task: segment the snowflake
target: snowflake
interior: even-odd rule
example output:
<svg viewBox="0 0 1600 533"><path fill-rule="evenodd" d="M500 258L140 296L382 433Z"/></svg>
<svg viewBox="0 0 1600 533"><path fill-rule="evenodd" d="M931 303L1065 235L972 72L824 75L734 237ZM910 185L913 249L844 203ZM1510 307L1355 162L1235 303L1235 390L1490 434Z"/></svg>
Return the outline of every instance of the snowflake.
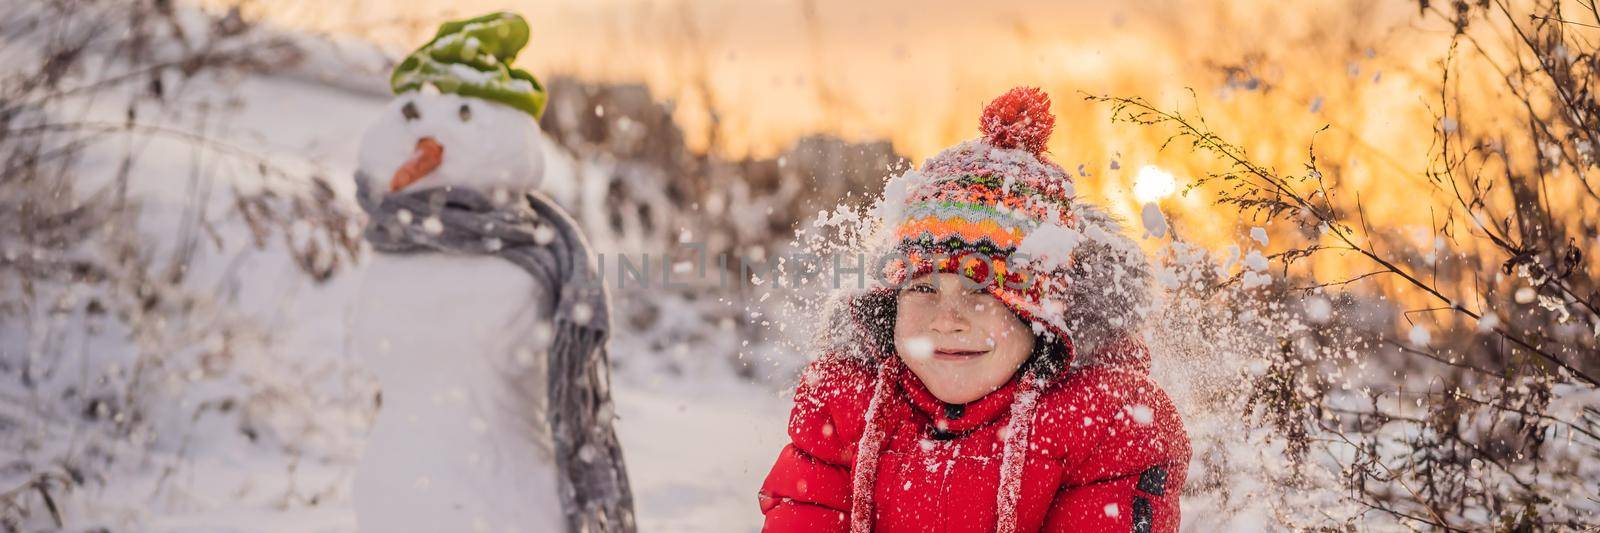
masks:
<svg viewBox="0 0 1600 533"><path fill-rule="evenodd" d="M1139 404L1141 405L1129 405L1126 409L1133 421L1141 425L1150 425L1153 421L1153 410L1150 406Z"/></svg>

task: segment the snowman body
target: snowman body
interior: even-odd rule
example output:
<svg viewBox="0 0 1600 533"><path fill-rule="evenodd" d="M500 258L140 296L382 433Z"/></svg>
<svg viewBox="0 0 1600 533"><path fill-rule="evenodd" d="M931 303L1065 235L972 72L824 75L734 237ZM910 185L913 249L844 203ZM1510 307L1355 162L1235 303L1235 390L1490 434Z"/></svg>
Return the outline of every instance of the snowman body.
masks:
<svg viewBox="0 0 1600 533"><path fill-rule="evenodd" d="M354 480L353 494L359 531L384 533L478 531L556 532L565 529L546 413L547 397L546 349L551 334L540 286L526 271L495 255L395 254L371 254L352 323L353 346L382 387L379 411ZM453 94L402 93L362 138L359 179L368 179L372 194L408 187L473 187L512 202L539 185L542 175L541 135L532 117L505 106Z"/></svg>

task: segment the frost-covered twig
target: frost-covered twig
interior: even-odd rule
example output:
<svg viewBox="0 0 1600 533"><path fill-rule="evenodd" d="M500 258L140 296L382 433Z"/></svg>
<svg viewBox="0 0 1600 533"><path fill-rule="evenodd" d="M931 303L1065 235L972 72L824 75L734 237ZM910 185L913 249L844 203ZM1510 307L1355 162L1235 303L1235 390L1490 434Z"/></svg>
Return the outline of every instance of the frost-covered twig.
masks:
<svg viewBox="0 0 1600 533"><path fill-rule="evenodd" d="M1225 167L1194 183L1246 219L1296 224L1303 238L1278 241L1283 249L1265 255L1283 266L1283 282L1257 292L1266 303L1234 310L1243 320L1290 325L1251 332L1278 336L1277 351L1256 340L1228 351L1267 355L1243 376L1253 387L1245 402L1251 425L1274 429L1272 442L1283 445L1292 482L1319 463L1333 465L1354 503L1404 523L1448 530L1593 528L1600 505L1589 481L1600 468L1598 411L1585 407L1600 398L1600 289L1590 251L1600 236L1600 196L1593 184L1600 113L1595 87L1600 66L1593 34L1565 22L1560 2L1540 0L1524 7L1494 0L1475 5L1457 2L1454 14L1423 3L1423 13L1448 20L1457 32L1443 62L1429 166L1415 178L1436 193L1402 199L1430 222L1426 230L1407 232L1367 202L1374 191L1348 190L1319 167L1313 136L1302 173L1280 173L1212 130L1200 114L1157 108L1139 97L1089 97L1110 106L1114 120L1173 130L1166 144L1181 140ZM1469 97L1460 89L1475 64L1499 74ZM1325 262L1301 263L1316 256L1338 260L1330 278ZM1305 325L1280 310L1304 307ZM1508 112L1521 115L1510 126L1496 119ZM1247 329L1240 325L1227 330L1234 339ZM1431 238L1432 250L1412 244ZM1335 305L1360 313L1339 315ZM1500 31L1474 31L1485 23Z"/></svg>
<svg viewBox="0 0 1600 533"><path fill-rule="evenodd" d="M1114 118L1148 126L1169 125L1176 127L1178 132L1170 139L1190 138L1194 148L1215 154L1233 169L1212 177L1239 183L1231 190L1224 191L1219 202L1236 206L1243 212L1274 218L1285 218L1294 213L1305 212L1343 244L1342 249L1353 250L1386 272L1398 276L1412 287L1441 302L1449 309L1477 321L1483 321L1484 314L1462 305L1463 299L1447 296L1442 289L1422 280L1419 276L1378 252L1371 244L1370 238L1364 243L1357 243L1354 231L1332 215L1334 210L1328 195L1321 195L1324 200L1320 205L1312 199L1314 195L1300 193L1291 179L1253 162L1243 150L1209 129L1203 120L1192 120L1180 113L1160 109L1137 97L1089 96L1089 100L1111 103ZM1490 325L1497 334L1592 385L1600 386L1599 379L1503 326ZM1308 175L1298 181L1314 181L1323 190L1322 177L1313 160ZM1357 211L1361 211L1358 200Z"/></svg>

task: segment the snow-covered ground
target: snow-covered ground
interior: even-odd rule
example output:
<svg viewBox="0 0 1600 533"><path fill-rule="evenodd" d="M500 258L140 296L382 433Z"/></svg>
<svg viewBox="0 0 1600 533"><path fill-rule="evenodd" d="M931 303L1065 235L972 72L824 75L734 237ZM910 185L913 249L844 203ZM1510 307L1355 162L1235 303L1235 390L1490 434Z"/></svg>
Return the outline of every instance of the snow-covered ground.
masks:
<svg viewBox="0 0 1600 533"><path fill-rule="evenodd" d="M311 184L294 176L323 176L334 191L341 210L355 214L352 175L359 138L390 98L382 89L383 66L370 55L327 52L317 40L301 67L224 81L199 77L159 108L141 103L140 121L167 130L151 135L118 136L90 146L77 169L83 191L109 183L126 153L136 153L129 175L130 196L142 205L138 224L155 257L171 256L201 205L215 239L204 239L189 261L184 284L216 308L215 319L252 334L250 340L206 340L229 347L234 363L225 379L198 378L163 390L175 407L154 410L166 418L152 425L155 443L112 463L97 481L81 484L61 501L69 531L104 526L114 530L173 531L354 531L349 486L371 419L376 385L352 353L348 327L362 280L364 251L327 281L315 282L296 265L282 238L273 237L254 247L244 220L230 210L235 190L307 194ZM786 439L793 354L780 347L740 346L720 334L729 324L704 317L695 305L665 294L659 300L667 327L706 332L719 349L697 354L689 345L651 343L650 332L621 330L612 338L618 425L642 531L756 531L762 522L754 494ZM559 200L594 188L581 162L561 147L548 144L546 185ZM76 437L31 427L45 445L23 458L34 463L77 458ZM115 122L125 113L124 100L101 98L68 105L80 120ZM1227 424L1208 414L1184 414L1196 438L1226 434ZM1203 496L1185 500L1191 525L1228 526L1227 514L1204 518L1209 501ZM741 350L757 379L737 376L727 351ZM245 406L232 412L207 407L222 398L246 398ZM264 162L292 177L265 179L253 168ZM189 133L224 145L197 149ZM1185 366L1162 373L1181 385ZM1220 450L1235 442L1221 437L1205 440ZM613 250L601 239L599 252L631 254L640 250ZM295 222L289 231L303 237L313 231ZM132 346L112 346L112 352L133 352ZM185 325L205 333L207 323ZM106 335L102 342L129 342Z"/></svg>
<svg viewBox="0 0 1600 533"><path fill-rule="evenodd" d="M350 483L371 419L375 383L350 350L349 325L364 266L358 260L324 283L314 282L298 268L281 242L271 238L263 248L252 247L242 220L232 215L215 217L219 245L202 245L190 262L189 287L214 288L215 304L234 320L260 332L258 341L242 348L234 381L201 380L171 393L184 406L156 430L175 443L156 447L132 464L116 464L101 483L90 483L69 494L62 511L70 526L181 532L240 531L353 532ZM618 424L642 531L757 531L762 521L754 494L786 439L791 381L781 374L793 355L753 345L743 351L762 369L754 380L737 376L724 353L695 353L680 345L656 346L624 328L613 338L613 358L621 361L613 378ZM262 156L278 167L326 177L344 209L354 214L352 172L361 133L388 101L388 95L348 83L326 84L301 72L240 78L230 83L194 82L181 97L191 102L228 103L205 120L204 135ZM139 227L157 247L173 248L198 193L211 213L226 213L235 187L247 191L265 187L291 194L304 193L305 182L263 180L249 172L226 172L229 165L248 167L250 163L223 158L203 168L223 168L207 178L225 181L197 188L190 179L195 147L170 136L140 139L138 164L130 172L131 196L144 204ZM559 199L583 189L582 163L554 144L547 145L548 185ZM1230 424L1209 412L1184 413L1192 435L1218 450L1242 443L1245 436L1224 437ZM94 145L78 172L88 178L112 176L125 144L110 142ZM1263 519L1247 514L1242 522L1229 522L1231 513L1204 513L1211 500L1202 495L1185 500L1190 525L1234 526ZM197 407L208 397L252 397L264 406L244 420ZM725 328L687 308L665 310L680 327ZM121 108L114 100L88 104L85 116L114 121ZM202 134L191 114L160 117L163 127ZM240 432L240 426L264 427L273 438L257 443ZM1180 386L1187 367L1174 361L1161 375ZM1186 386L1173 395L1201 409ZM673 360L678 371L662 371L662 360ZM670 308L678 300L660 298Z"/></svg>
<svg viewBox="0 0 1600 533"><path fill-rule="evenodd" d="M237 195L272 190L280 201L317 194L310 176L324 178L349 226L333 230L353 236L360 229L351 176L360 135L388 101L385 57L355 43L294 37L307 47L299 65L267 74L181 79L169 69L163 105L139 98L137 132L116 131L87 146L72 170L80 195L114 183L127 156L128 197L138 204L141 255L160 267L180 257L183 294L179 323L147 323L139 333L87 311L81 284L40 285L30 319L0 322L0 491L18 487L39 472L65 472L72 490L53 492L66 531L242 532L353 532L350 485L375 409L376 384L349 347L354 300L363 283L364 249L323 282L312 280L290 249L316 240L317 222L291 215L259 242L234 203ZM800 359L789 346L749 344L732 332L736 316L753 328L796 337L805 325L770 316L784 295L764 305L760 318L731 302L677 294L618 291L613 299L661 306L650 328L619 326L612 343L614 399L641 531L753 531L761 525L755 492L785 441L791 376ZM1270 424L1262 425L1242 400L1274 360L1278 338L1329 321L1330 302L1322 297L1255 308L1242 300L1223 305L1169 296L1149 339L1156 354L1154 376L1178 404L1195 450L1182 505L1185 531L1265 530L1290 524L1348 523L1363 530L1403 530L1402 524L1347 498L1343 468L1353 450L1333 444L1297 462ZM1249 285L1269 280L1264 231L1226 253L1173 242L1160 207L1150 203L1142 213L1146 241L1168 256L1156 278L1171 293L1196 286L1222 264L1237 266ZM546 187L587 221L607 218L606 155L584 160L548 143ZM60 121L115 126L129 115L126 92L145 90L140 82L113 90L66 98L48 110ZM658 235L594 235L597 250L612 256L660 250L636 250L684 229L665 223ZM1361 364L1332 370L1345 389L1396 381L1392 369ZM91 393L136 391L143 397L111 399L140 406L137 423L125 423L122 412L100 412ZM1557 389L1555 402L1568 412L1596 403L1594 392L1566 394ZM1372 307L1340 320L1392 320L1392 307ZM733 226L759 225L762 206L751 200ZM24 529L56 529L37 507ZM1298 306L1321 303L1310 325L1297 322ZM1427 389L1429 376L1420 373L1400 379L1406 387ZM660 207L666 194L651 190L634 195ZM42 353L60 354L61 360L37 361ZM559 115L599 111L553 109ZM0 291L15 289L1 275Z"/></svg>
<svg viewBox="0 0 1600 533"><path fill-rule="evenodd" d="M324 283L315 283L299 269L278 239L256 249L241 218L227 213L235 190L250 191L263 187L301 194L307 183L261 181L242 171L257 163L196 148L175 132L194 133L265 158L272 165L308 175L324 175L350 213L355 211L350 180L358 138L389 98L347 82L329 85L301 71L218 82L191 81L177 100L212 105L205 115L182 103L140 118L170 132L92 144L77 168L85 191L110 182L124 153L138 153L129 175L130 196L142 204L139 228L157 248L147 251L157 258L173 251L197 204L218 219L211 229L222 238L198 247L184 283L214 297L219 314L261 333L257 342L238 350L238 379L220 383L202 380L175 395L186 415L155 426L174 446L157 446L134 461L116 462L102 480L77 487L60 502L69 531L104 526L114 531L353 531L349 484L371 416L367 401L376 387L347 348L351 303L364 275L359 261ZM620 430L642 531L756 530L761 520L754 493L785 438L788 403L781 386L749 383L721 364L678 377L649 374L650 364L624 365L613 378ZM304 397L279 397L284 411L253 414L283 441L266 446L240 431L236 419L199 406L207 396L250 395L246 390L303 391ZM103 98L73 102L78 120L116 122L126 102ZM549 146L551 188L573 190L576 164L559 147ZM51 453L74 457L76 443L23 452L22 460L49 461ZM40 426L34 429L46 443L76 441Z"/></svg>

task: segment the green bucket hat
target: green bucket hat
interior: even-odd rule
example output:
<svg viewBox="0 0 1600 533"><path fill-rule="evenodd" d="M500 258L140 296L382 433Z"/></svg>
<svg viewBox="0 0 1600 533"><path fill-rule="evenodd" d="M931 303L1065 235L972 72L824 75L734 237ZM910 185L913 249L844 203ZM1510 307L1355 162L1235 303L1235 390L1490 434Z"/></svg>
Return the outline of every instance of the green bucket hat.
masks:
<svg viewBox="0 0 1600 533"><path fill-rule="evenodd" d="M529 72L509 67L512 61L529 40L530 32L527 22L519 15L507 12L498 12L474 18L443 23L433 39L409 55L394 70L391 77L391 87L396 94L420 89L430 84L441 92L484 99L506 104L530 114L537 120L542 114L548 97L544 87Z"/></svg>

